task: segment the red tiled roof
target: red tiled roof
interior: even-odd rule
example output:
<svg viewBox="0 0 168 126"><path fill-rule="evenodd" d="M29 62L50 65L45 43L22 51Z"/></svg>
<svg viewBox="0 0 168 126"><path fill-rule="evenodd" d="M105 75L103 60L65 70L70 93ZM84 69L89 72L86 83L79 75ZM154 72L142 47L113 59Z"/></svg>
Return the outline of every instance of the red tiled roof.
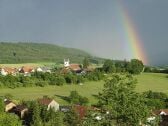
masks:
<svg viewBox="0 0 168 126"><path fill-rule="evenodd" d="M39 104L44 105L49 105L53 100L49 98L41 98L43 99L38 99Z"/></svg>
<svg viewBox="0 0 168 126"><path fill-rule="evenodd" d="M17 72L17 69L15 68L14 68L5 67L1 69L5 69L3 70L9 74L11 74Z"/></svg>
<svg viewBox="0 0 168 126"><path fill-rule="evenodd" d="M24 66L23 66L20 71L24 73L27 72L28 73L32 72L33 68L32 67Z"/></svg>
<svg viewBox="0 0 168 126"><path fill-rule="evenodd" d="M72 70L77 71L77 70L81 70L80 64L70 64L69 68Z"/></svg>
<svg viewBox="0 0 168 126"><path fill-rule="evenodd" d="M159 110L155 110L154 109L153 114L158 115L160 115L161 112L164 112L167 116L168 114L168 109L161 109Z"/></svg>

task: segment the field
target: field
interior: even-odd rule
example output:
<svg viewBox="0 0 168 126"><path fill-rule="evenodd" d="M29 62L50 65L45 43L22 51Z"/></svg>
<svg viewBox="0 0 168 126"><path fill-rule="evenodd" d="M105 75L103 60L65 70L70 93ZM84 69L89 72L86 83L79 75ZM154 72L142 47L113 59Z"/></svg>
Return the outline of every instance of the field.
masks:
<svg viewBox="0 0 168 126"><path fill-rule="evenodd" d="M163 92L167 94L168 94L168 74L152 73L145 73L137 76L138 82L136 89L136 91L141 92L149 90L161 92Z"/></svg>
<svg viewBox="0 0 168 126"><path fill-rule="evenodd" d="M24 66L38 67L43 66L51 66L56 64L54 62L48 63L49 62L44 62L38 63L40 62L36 63L26 63L12 64L0 64L0 67L5 67L18 68Z"/></svg>
<svg viewBox="0 0 168 126"><path fill-rule="evenodd" d="M0 96L2 96L5 94L9 93L13 95L15 100L16 99L21 100L21 99L28 100L39 98L45 95L47 95L53 97L61 104L66 104L68 103L64 100L63 99L64 97L69 95L70 91L75 90L79 92L82 96L84 96L88 97L91 103L95 103L96 101L94 94L95 95L102 90L104 82L102 81L98 82L89 82L85 83L82 85L72 85L56 86L38 87L33 87L10 89L8 88L0 89ZM136 89L137 92L141 92L145 91L150 90L168 93L168 78L165 77L168 75L164 74L158 74L148 73L144 73L135 77L138 79L138 83Z"/></svg>

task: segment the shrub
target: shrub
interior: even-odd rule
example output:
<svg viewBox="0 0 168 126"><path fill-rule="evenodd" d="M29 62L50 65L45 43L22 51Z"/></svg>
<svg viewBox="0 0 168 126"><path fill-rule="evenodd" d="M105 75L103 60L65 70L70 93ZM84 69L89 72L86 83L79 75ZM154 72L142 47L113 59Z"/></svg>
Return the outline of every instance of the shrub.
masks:
<svg viewBox="0 0 168 126"><path fill-rule="evenodd" d="M47 85L47 82L45 81L38 81L40 82L36 82L35 85L38 86L43 87Z"/></svg>

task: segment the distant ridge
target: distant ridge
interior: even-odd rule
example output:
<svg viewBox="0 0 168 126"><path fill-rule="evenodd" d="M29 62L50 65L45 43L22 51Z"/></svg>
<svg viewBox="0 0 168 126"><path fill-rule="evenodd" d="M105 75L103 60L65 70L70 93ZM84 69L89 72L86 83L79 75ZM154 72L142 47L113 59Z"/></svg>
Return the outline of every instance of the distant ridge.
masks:
<svg viewBox="0 0 168 126"><path fill-rule="evenodd" d="M42 43L24 43L20 42L16 43L4 42L0 42L0 61L1 65L3 63L27 63L46 62L51 62L62 63L64 58L68 58L72 61L70 62L75 62L80 63L83 59L85 57L91 57L91 55L84 51L78 49L62 47L57 45Z"/></svg>

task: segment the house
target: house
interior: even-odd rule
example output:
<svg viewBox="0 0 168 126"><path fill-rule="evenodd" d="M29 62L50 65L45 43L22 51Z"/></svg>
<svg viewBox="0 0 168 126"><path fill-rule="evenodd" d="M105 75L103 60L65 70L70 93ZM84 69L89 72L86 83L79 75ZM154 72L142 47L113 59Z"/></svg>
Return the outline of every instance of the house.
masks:
<svg viewBox="0 0 168 126"><path fill-rule="evenodd" d="M47 110L49 110L51 108L55 110L56 111L60 110L59 109L59 105L54 99L50 99L50 98L45 97L41 99L38 99L39 104L46 106L47 106Z"/></svg>
<svg viewBox="0 0 168 126"><path fill-rule="evenodd" d="M35 71L39 72L43 72L42 68L40 67L39 67L35 69L37 70Z"/></svg>
<svg viewBox="0 0 168 126"><path fill-rule="evenodd" d="M160 116L161 120L160 119L160 124L158 125L163 126L168 126L168 109L161 109L159 110L155 110L151 113L155 116L152 117L156 116Z"/></svg>
<svg viewBox="0 0 168 126"><path fill-rule="evenodd" d="M0 71L1 75L4 75L5 76L9 74L14 75L16 75L17 71L17 69L15 68L3 67L5 68L1 68Z"/></svg>
<svg viewBox="0 0 168 126"><path fill-rule="evenodd" d="M30 73L35 72L34 68L32 67L26 66L22 66L24 67L20 68L19 72L24 74L24 76L28 76Z"/></svg>
<svg viewBox="0 0 168 126"><path fill-rule="evenodd" d="M81 66L80 64L70 64L70 63L69 59L65 60L64 58L64 69L67 69L77 73L80 73L82 71Z"/></svg>
<svg viewBox="0 0 168 126"><path fill-rule="evenodd" d="M28 115L28 108L24 105L19 105L15 106L12 110L12 112L16 114L22 119L26 116L27 113Z"/></svg>
<svg viewBox="0 0 168 126"><path fill-rule="evenodd" d="M81 66L80 64L70 64L69 69L73 71L74 72L80 73L82 71Z"/></svg>
<svg viewBox="0 0 168 126"><path fill-rule="evenodd" d="M47 73L45 72L51 73L51 69L47 67L40 67L36 68L37 73L38 72L42 72Z"/></svg>
<svg viewBox="0 0 168 126"><path fill-rule="evenodd" d="M5 108L5 112L7 112L11 110L15 107L16 107L16 104L11 101L7 99L4 99Z"/></svg>

